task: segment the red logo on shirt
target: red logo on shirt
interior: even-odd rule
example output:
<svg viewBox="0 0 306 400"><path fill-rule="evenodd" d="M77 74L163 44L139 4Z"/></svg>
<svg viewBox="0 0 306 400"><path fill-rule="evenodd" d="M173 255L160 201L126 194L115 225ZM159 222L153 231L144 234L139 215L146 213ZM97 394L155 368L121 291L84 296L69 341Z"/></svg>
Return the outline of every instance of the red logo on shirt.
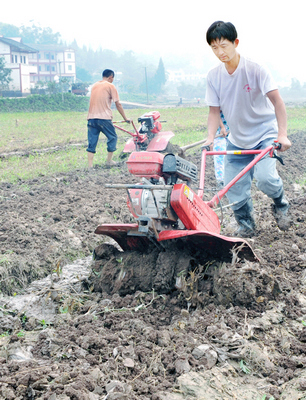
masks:
<svg viewBox="0 0 306 400"><path fill-rule="evenodd" d="M249 92L253 89L248 85L250 84L246 84L243 89L247 92Z"/></svg>

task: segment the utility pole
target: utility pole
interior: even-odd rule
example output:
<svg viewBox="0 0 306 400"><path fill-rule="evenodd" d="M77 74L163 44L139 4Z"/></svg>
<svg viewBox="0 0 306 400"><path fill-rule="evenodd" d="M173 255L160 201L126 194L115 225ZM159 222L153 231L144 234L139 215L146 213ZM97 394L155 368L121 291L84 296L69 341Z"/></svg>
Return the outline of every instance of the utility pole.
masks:
<svg viewBox="0 0 306 400"><path fill-rule="evenodd" d="M61 68L61 62L62 61L58 60L59 68L60 81L61 89L62 102L64 102L64 99L62 87L62 83Z"/></svg>

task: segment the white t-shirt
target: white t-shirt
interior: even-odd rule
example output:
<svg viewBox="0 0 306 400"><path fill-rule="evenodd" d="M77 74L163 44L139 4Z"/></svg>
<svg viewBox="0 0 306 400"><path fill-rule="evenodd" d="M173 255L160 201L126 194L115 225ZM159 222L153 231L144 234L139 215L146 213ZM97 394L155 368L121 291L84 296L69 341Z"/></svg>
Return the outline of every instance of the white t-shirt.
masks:
<svg viewBox="0 0 306 400"><path fill-rule="evenodd" d="M261 141L269 137L277 137L278 128L274 108L272 104L266 95L269 92L278 88L269 71L263 66L243 57L240 57L239 65L232 75L228 73L223 63L209 71L207 78L206 101L209 106L220 107L229 126L230 130L229 140L237 147L248 149L255 147Z"/></svg>

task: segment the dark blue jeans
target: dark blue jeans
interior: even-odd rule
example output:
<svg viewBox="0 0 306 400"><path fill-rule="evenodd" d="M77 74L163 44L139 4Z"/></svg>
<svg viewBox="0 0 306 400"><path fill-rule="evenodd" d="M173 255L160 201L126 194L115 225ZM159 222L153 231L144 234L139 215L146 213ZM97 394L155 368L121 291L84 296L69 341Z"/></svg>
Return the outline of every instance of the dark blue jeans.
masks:
<svg viewBox="0 0 306 400"><path fill-rule="evenodd" d="M117 139L117 135L115 129L111 120L99 119L89 119L87 124L88 130L88 146L87 151L92 153L96 153L96 147L98 142L100 131L107 137L107 152L114 152L116 149Z"/></svg>

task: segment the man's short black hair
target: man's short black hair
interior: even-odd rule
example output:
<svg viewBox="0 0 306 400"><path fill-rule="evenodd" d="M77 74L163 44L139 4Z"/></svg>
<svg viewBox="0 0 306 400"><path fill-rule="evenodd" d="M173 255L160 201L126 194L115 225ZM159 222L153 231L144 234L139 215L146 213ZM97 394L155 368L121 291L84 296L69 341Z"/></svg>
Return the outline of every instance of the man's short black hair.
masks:
<svg viewBox="0 0 306 400"><path fill-rule="evenodd" d="M104 77L109 78L107 77L113 76L114 78L115 74L114 71L113 71L109 69L105 69L102 74L103 79Z"/></svg>
<svg viewBox="0 0 306 400"><path fill-rule="evenodd" d="M216 21L208 28L206 35L206 40L210 46L212 42L217 40L221 40L221 38L226 39L232 42L233 44L237 37L237 32L235 26L231 23L230 22Z"/></svg>

